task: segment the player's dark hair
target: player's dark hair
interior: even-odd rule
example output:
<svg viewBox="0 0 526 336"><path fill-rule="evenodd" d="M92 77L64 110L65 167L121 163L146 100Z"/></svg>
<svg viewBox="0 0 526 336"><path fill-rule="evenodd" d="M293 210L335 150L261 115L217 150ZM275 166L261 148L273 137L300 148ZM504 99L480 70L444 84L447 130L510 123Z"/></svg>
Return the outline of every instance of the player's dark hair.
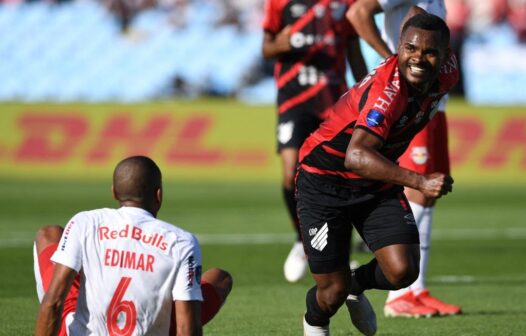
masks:
<svg viewBox="0 0 526 336"><path fill-rule="evenodd" d="M413 16L406 21L402 29L401 35L403 35L408 28L411 27L419 28L424 30L433 31L439 31L441 35L441 39L446 47L449 45L450 37L450 31L447 25L444 20L437 16L432 14L426 13L421 13Z"/></svg>
<svg viewBox="0 0 526 336"><path fill-rule="evenodd" d="M113 183L117 199L122 202L127 201L137 202L142 204L150 202L155 196L158 189L161 188L161 171L155 162L151 159L145 156L132 156L121 161L115 168L113 176Z"/></svg>

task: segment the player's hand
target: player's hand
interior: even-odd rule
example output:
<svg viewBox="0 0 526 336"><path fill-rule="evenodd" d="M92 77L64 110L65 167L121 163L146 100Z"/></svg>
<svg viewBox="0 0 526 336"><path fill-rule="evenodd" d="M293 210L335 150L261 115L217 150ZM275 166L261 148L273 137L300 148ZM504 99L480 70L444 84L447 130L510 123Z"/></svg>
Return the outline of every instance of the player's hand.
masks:
<svg viewBox="0 0 526 336"><path fill-rule="evenodd" d="M447 194L452 191L452 185L454 181L452 177L441 173L432 173L432 174L423 175L423 179L418 189L427 197L432 198L439 198L442 196Z"/></svg>
<svg viewBox="0 0 526 336"><path fill-rule="evenodd" d="M292 26L288 25L282 29L275 37L274 42L276 47L279 51L280 52L285 52L289 51L293 48L292 47L290 43L290 33L291 27Z"/></svg>

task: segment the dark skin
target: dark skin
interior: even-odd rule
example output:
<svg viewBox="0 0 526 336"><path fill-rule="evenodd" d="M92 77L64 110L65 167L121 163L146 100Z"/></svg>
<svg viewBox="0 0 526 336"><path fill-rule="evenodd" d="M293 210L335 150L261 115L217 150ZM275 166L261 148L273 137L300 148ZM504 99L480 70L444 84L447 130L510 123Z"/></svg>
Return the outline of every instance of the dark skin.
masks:
<svg viewBox="0 0 526 336"><path fill-rule="evenodd" d="M347 149L344 163L346 168L368 179L377 180L405 186L417 190L427 197L438 198L452 191L452 177L439 173L422 175L398 166L383 156L380 151L384 143L380 138L358 127L353 133ZM409 85L415 95L423 97L436 81L440 67L444 61L448 52L447 47L440 39L440 33L420 29L410 26L401 37L399 48L399 62L400 74ZM419 244L394 244L379 249L374 252L379 266L389 282L397 288L402 288L411 284L419 274ZM350 287L351 279L351 272L347 266L343 266L341 270L327 274L313 274L318 288L317 295L318 303L323 310L335 312L344 301Z"/></svg>
<svg viewBox="0 0 526 336"><path fill-rule="evenodd" d="M162 201L162 189L160 173L152 175L141 159L129 158L122 161L115 169L112 190L114 198L119 201L120 206L124 206L141 208L149 212L155 217L160 209ZM35 336L57 335L61 324L61 317L65 299L77 274L75 270L60 264L56 264L53 276L48 290L45 294L39 309L35 330ZM175 305L174 316L176 323L177 336L202 336L202 329L200 315L201 305L200 301L184 301L176 300ZM53 227L38 234L36 242L38 254L50 244L58 243L63 229L59 227ZM145 188L142 182L146 180L150 182ZM136 195L145 195L140 198ZM137 190L144 187L145 189Z"/></svg>

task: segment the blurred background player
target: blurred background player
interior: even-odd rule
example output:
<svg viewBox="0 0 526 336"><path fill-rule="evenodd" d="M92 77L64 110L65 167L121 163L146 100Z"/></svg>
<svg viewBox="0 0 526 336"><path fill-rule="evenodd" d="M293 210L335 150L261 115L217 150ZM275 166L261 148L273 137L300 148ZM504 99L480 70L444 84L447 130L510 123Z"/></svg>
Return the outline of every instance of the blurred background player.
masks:
<svg viewBox="0 0 526 336"><path fill-rule="evenodd" d="M358 81L366 75L367 71L360 47L358 37L345 17L345 13L353 0L290 1L286 0L266 0L263 25L264 33L262 52L265 59L276 58L274 73L278 92L277 97L278 122L277 129L278 151L281 157L283 178L282 189L286 206L296 232L296 240L284 264L284 276L290 282L295 282L301 279L306 272L307 265L299 231L299 224L296 211L295 188L295 178L299 149L304 141L319 125L325 118L330 108L347 89L346 80L346 56L349 62L353 76Z"/></svg>
<svg viewBox="0 0 526 336"><path fill-rule="evenodd" d="M220 309L232 287L232 278L227 272L214 268L201 275L201 252L198 242L192 234L155 218L162 202L162 190L161 173L157 165L148 157L136 156L121 161L114 170L112 192L122 207L118 209L102 209L80 212L71 219L64 230L58 226L48 226L40 229L35 239L34 254L34 265L38 296L41 304L36 325L36 335L79 335L83 334L116 335L146 334L169 335L202 335L202 328Z"/></svg>
<svg viewBox="0 0 526 336"><path fill-rule="evenodd" d="M376 331L376 316L363 292L368 289L394 290L406 287L415 281L419 273L419 235L415 220L403 191L404 186L419 190L427 197L439 197L452 191L452 178L444 173L421 174L398 165L397 160L407 148L410 142L430 121L440 100L458 81L458 72L455 57L448 46L450 34L446 23L437 16L426 13L412 16L405 23L398 46L398 54L390 57L340 98L324 123L305 142L300 151L300 166L296 180L297 186L298 212L304 244L311 272L316 284L306 294L307 311L304 317L304 335L329 335L330 319L345 301L354 325L362 334L373 335ZM374 253L374 260L353 270L348 267L352 225Z"/></svg>
<svg viewBox="0 0 526 336"><path fill-rule="evenodd" d="M405 192L410 204L419 230L421 255L419 276L413 284L407 288L389 292L384 309L386 316L406 316L411 317L460 314L461 310L459 306L448 304L432 296L426 288L425 281L429 257L430 239L435 198L429 197L417 190L406 187ZM446 15L445 1L439 0L416 1L412 0L359 0L349 9L347 16L360 36L376 50L384 58L388 57L394 53L399 40L401 27L406 16L410 10L417 11L421 8L444 19ZM438 112L424 129L414 138L406 151L401 157L399 162L401 166L423 174L439 172L449 176L450 172L446 117L444 112L447 95L438 104ZM374 15L384 11L384 23L381 37L374 19Z"/></svg>

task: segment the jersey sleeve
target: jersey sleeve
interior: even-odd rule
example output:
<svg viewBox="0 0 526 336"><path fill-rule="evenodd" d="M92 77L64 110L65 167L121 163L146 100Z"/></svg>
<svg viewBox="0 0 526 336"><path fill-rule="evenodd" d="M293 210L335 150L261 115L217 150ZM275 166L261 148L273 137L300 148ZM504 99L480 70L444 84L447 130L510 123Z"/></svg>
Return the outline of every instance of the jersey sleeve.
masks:
<svg viewBox="0 0 526 336"><path fill-rule="evenodd" d="M75 270L75 271L79 272L82 266L82 226L85 221L89 220L87 216L83 213L80 213L76 215L69 221L64 230L57 249L51 258L51 261L61 264Z"/></svg>
<svg viewBox="0 0 526 336"><path fill-rule="evenodd" d="M362 128L374 134L385 141L389 134L391 128L395 122L399 119L404 108L403 103L401 85L397 68L393 68L393 63L396 63L396 58L387 59L387 64L380 66L376 69L377 73L373 75L372 83L369 89L362 95L361 100L366 99L355 124L355 128Z"/></svg>
<svg viewBox="0 0 526 336"><path fill-rule="evenodd" d="M200 246L195 236L191 235L189 239L181 242L179 249L179 265L173 290L172 289L173 300L189 301L194 300L203 301L201 289L202 260Z"/></svg>
<svg viewBox="0 0 526 336"><path fill-rule="evenodd" d="M265 2L263 22L262 25L263 30L273 33L277 34L281 29L281 15L279 5L277 0L266 0Z"/></svg>

